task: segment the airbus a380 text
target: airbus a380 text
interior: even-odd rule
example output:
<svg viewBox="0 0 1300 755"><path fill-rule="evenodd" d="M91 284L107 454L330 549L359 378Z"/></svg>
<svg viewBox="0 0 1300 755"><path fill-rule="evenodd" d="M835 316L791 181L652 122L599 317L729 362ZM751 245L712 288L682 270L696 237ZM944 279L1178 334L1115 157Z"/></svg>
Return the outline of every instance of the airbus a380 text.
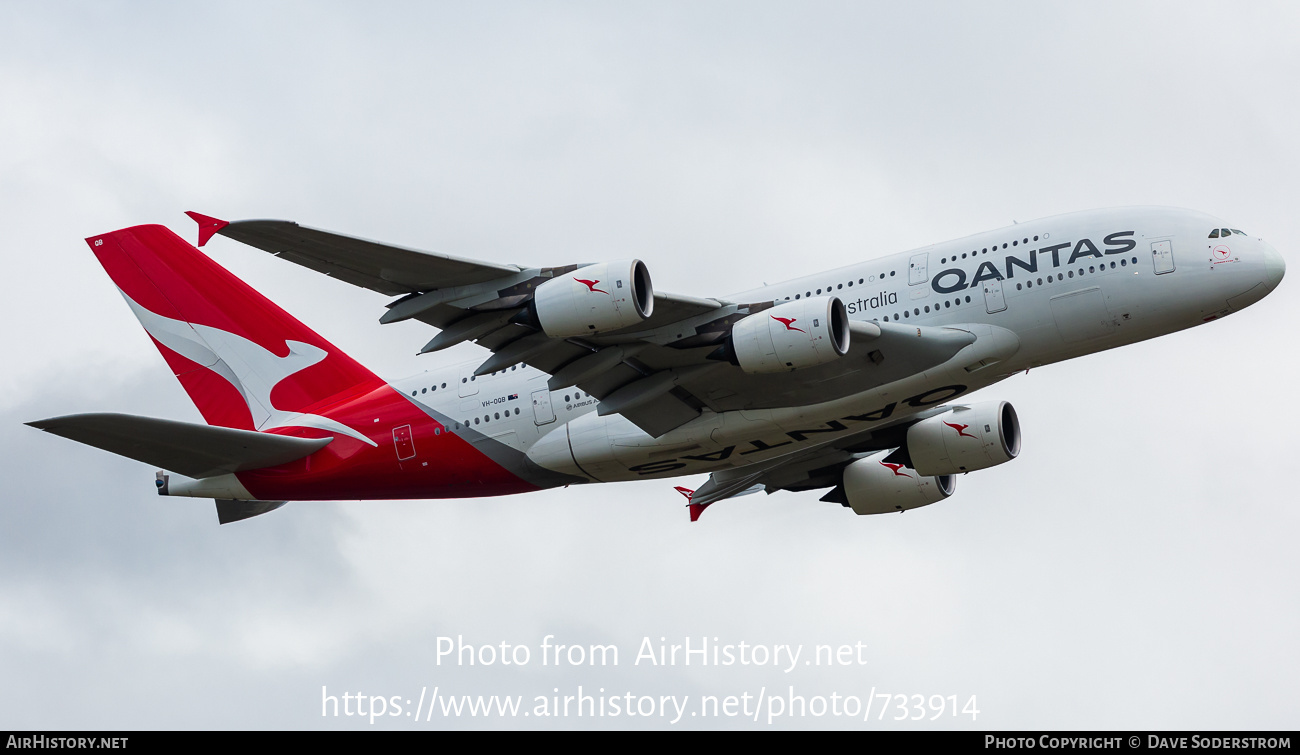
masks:
<svg viewBox="0 0 1300 755"><path fill-rule="evenodd" d="M648 266L636 260L548 268L485 263L382 244L278 221L223 221L197 214L200 247L216 233L393 298L380 323L417 319L439 330L422 352L473 341L492 353L473 362L449 365L392 383L382 380L162 226L136 226L86 240L208 423L204 425L117 414L72 415L28 424L159 467L157 489L163 495L214 498L222 523L261 514L292 500L454 498L511 494L565 485L712 473L698 491L680 487L694 518L712 502L754 491L815 490L860 514L901 511L939 501L955 492L955 475L1007 462L1021 451L1020 420L1006 401L968 402L965 396L1020 371L1163 335L1223 317L1261 299L1280 284L1286 265L1273 247L1205 213L1166 208L1122 208L1051 217L723 297L703 298L654 291Z"/></svg>

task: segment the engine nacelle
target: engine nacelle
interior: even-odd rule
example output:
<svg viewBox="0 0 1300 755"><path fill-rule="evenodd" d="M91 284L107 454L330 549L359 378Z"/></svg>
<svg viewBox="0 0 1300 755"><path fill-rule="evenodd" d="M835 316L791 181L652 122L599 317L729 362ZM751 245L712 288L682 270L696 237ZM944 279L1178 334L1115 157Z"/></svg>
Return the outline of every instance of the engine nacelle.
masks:
<svg viewBox="0 0 1300 755"><path fill-rule="evenodd" d="M648 318L653 313L654 293L647 266L638 259L589 265L547 281L536 289L532 306L539 325L547 335L555 337L578 337L613 331L636 325Z"/></svg>
<svg viewBox="0 0 1300 755"><path fill-rule="evenodd" d="M848 316L845 306L838 297L816 297L789 302L749 315L734 325L731 338L733 353L741 369L749 373L772 373L790 371L826 363L846 355L850 341Z"/></svg>
<svg viewBox="0 0 1300 755"><path fill-rule="evenodd" d="M960 406L942 414L922 420L908 429L906 441L913 468L924 475L947 475L983 469L1010 461L1020 453L1021 433L1016 412L1007 401L992 401Z"/></svg>
<svg viewBox="0 0 1300 755"><path fill-rule="evenodd" d="M945 499L955 492L955 476L925 476L901 464L891 464L884 461L890 452L885 451L854 461L845 468L843 474L843 487L850 506L858 515L889 513L917 508Z"/></svg>

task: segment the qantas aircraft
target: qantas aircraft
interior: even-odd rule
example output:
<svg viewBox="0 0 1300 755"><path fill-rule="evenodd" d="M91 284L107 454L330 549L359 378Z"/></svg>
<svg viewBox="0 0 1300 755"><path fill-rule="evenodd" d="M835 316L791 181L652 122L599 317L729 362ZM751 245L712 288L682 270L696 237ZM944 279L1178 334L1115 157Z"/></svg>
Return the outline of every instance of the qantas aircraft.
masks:
<svg viewBox="0 0 1300 755"><path fill-rule="evenodd" d="M87 238L88 244L208 424L114 414L76 414L28 424L156 467L159 494L214 499L221 524L265 513L293 500L462 498L511 494L579 483L652 479L711 473L699 490L683 489L693 520L711 503L751 492L826 490L822 498L866 515L913 509L953 495L956 475L1004 463L1018 456L1022 441L1017 413L1006 401L966 401L968 395L1023 370L1167 334L1229 315L1263 298L1282 281L1286 263L1272 246L1204 213L1166 208L1126 208L1083 212L1047 218L727 296L704 298L655 291L648 266L640 260L534 267L486 263L378 243L274 220L227 222L196 213L201 247L216 233L393 299L380 323L417 319L440 331L420 349L427 353L472 340L490 353L472 362L445 365L397 382L385 382L163 226L139 226Z"/></svg>

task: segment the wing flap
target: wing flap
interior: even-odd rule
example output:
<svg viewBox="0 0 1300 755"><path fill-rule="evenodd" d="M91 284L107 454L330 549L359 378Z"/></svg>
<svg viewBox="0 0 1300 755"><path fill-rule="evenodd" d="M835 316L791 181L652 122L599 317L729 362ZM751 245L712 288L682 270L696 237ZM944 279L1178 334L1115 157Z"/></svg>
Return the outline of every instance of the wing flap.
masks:
<svg viewBox="0 0 1300 755"><path fill-rule="evenodd" d="M673 393L668 393L634 408L619 413L652 437L658 437L700 416L700 411Z"/></svg>
<svg viewBox="0 0 1300 755"><path fill-rule="evenodd" d="M25 423L41 430L157 467L198 479L280 465L305 457L329 444L334 438L309 439L115 413L91 413L65 416Z"/></svg>
<svg viewBox="0 0 1300 755"><path fill-rule="evenodd" d="M681 385L716 412L809 405L857 393L908 377L944 363L976 340L976 336L965 330L950 327L902 326L891 323L871 323L881 330L880 336L868 336L855 330L849 353L842 358L822 365L788 372L764 374L746 373L737 367L684 380ZM637 357L654 367L660 367L653 360L668 349L642 351Z"/></svg>
<svg viewBox="0 0 1300 755"><path fill-rule="evenodd" d="M605 342L616 342L684 321L712 313L726 305L714 299L704 299L672 293L656 292L654 296L654 309L652 315L641 323L621 330L603 334L598 340Z"/></svg>
<svg viewBox="0 0 1300 755"><path fill-rule="evenodd" d="M756 492L763 487L757 482L765 474L761 471L735 479L729 480L719 479L716 473L694 492L689 503L703 507L722 500L740 495L748 491Z"/></svg>

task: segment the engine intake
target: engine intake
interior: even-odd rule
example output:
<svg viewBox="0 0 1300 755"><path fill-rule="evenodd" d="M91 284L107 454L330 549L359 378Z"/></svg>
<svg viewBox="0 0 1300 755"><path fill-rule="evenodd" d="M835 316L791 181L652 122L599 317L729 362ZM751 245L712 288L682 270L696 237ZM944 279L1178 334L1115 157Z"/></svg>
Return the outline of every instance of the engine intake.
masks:
<svg viewBox="0 0 1300 755"><path fill-rule="evenodd" d="M552 279L540 285L535 292L531 308L537 324L547 335L560 338L592 335L619 330L636 325L650 317L653 311L654 293L648 269L642 261L630 260L589 265Z"/></svg>

